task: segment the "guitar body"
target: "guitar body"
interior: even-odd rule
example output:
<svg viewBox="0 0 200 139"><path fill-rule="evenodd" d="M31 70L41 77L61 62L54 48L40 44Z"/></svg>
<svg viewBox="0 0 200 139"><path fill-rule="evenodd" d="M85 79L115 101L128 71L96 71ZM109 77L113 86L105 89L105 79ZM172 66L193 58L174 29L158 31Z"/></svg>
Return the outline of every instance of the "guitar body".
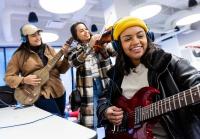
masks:
<svg viewBox="0 0 200 139"><path fill-rule="evenodd" d="M127 99L123 96L119 97L114 104L114 105L123 109L128 115L128 122L127 120L128 125L127 126L129 127L124 127L128 129L129 130L126 132L121 131L123 132L117 131L119 132L113 132L112 129L108 129L106 132L106 139L147 139L153 139L152 130L152 128L156 122L155 121L151 122L145 122L140 124L142 125L134 125L134 118L133 111L134 111L136 107L143 107L148 105L152 103L152 96L156 94L159 94L159 92L157 89L150 87L145 87L141 89L130 99ZM128 131L131 131L131 132L128 133Z"/></svg>
<svg viewBox="0 0 200 139"><path fill-rule="evenodd" d="M21 85L17 88L15 90L15 99L22 104L27 105L31 105L36 101L37 101L40 96L41 92L41 87L47 82L49 78L49 74L50 70L54 67L57 62L63 55L63 53L61 49L52 59L50 59L45 67L32 73L33 75L37 75L38 78L41 78L41 82L40 84L36 86L28 85L27 84ZM71 45L73 41L73 39L71 36L66 42L67 45Z"/></svg>
<svg viewBox="0 0 200 139"><path fill-rule="evenodd" d="M17 89L16 87L15 91L14 95L16 100L22 104L27 105L31 105L36 101L37 101L40 96L41 90L42 85L43 85L48 81L49 77L49 71L44 68L40 70L38 70L32 73L33 75L37 75L38 78L41 78L41 83L39 85L35 86L30 85L26 84L20 85Z"/></svg>

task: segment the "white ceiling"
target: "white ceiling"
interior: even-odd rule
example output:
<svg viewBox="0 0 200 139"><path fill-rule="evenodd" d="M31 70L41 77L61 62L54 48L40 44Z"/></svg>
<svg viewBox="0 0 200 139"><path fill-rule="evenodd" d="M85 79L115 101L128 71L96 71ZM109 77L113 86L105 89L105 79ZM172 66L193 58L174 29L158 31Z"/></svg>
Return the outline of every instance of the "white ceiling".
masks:
<svg viewBox="0 0 200 139"><path fill-rule="evenodd" d="M29 12L34 11L38 16L39 22L35 24L45 31L53 32L58 33L60 37L59 40L51 44L60 45L64 43L67 38L69 38L69 34L70 27L74 22L79 21L83 21L89 26L96 24L100 32L104 24L104 11L103 7L105 7L103 2L100 2L103 0L87 0L86 4L81 10L71 14L53 14L46 11L42 9L38 3L38 0L1 0L0 9L0 22L1 20L0 29L0 45L11 45L20 43L20 39L19 28L24 24L28 22L28 16ZM188 8L188 0L129 0L131 7L136 7L141 4L149 3L153 2L156 3L160 3L163 7L161 13L150 19L146 20L147 23L151 30L156 33L156 38L161 40L160 35L164 33L170 33L167 35L174 35L178 34L179 36L183 35L183 37L190 32L198 31L199 33L200 27L200 23L196 23L191 26L184 27L178 32L174 30L174 26L173 21L177 18L180 11L187 10L191 10L195 9L200 11L199 5L192 8ZM200 0L197 0L198 3L200 3ZM112 1L118 1L114 0Z"/></svg>

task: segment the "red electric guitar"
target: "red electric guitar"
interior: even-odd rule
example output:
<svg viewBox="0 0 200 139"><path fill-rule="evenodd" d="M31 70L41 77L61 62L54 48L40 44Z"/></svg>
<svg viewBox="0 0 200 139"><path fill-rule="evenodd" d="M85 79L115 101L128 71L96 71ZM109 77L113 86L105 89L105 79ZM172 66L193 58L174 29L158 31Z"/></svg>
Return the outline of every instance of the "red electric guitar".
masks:
<svg viewBox="0 0 200 139"><path fill-rule="evenodd" d="M125 111L127 112L128 120L126 127L121 127L124 125L123 124L119 126L114 126L114 128L109 130L108 128L106 135L106 139L153 139L152 130L153 125L156 123L156 120L148 120L153 118L164 114L171 111L176 110L194 103L200 102L200 84L197 85L189 89L171 96L159 101L152 103L152 96L160 93L158 90L152 87L145 87L141 89L135 94L133 98L129 99L127 99L123 96L117 99L116 103L114 105L121 108ZM128 132L123 132L123 129L128 129Z"/></svg>

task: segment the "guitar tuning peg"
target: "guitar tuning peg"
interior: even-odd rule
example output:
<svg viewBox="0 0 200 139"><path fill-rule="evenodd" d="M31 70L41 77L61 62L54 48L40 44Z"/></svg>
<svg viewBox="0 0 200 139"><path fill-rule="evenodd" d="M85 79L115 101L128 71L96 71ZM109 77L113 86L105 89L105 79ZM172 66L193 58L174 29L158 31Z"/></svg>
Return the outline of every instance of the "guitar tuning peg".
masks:
<svg viewBox="0 0 200 139"><path fill-rule="evenodd" d="M74 40L73 37L70 37L66 42L66 44L71 45L72 44Z"/></svg>

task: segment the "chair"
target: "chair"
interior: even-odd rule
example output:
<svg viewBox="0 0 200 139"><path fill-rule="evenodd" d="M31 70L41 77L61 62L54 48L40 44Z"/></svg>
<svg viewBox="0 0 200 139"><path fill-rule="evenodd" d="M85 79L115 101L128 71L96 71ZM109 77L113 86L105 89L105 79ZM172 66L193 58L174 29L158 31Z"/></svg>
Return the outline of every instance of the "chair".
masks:
<svg viewBox="0 0 200 139"><path fill-rule="evenodd" d="M17 104L17 102L14 97L14 89L13 89L8 86L0 86L0 108L8 107L9 105L13 105Z"/></svg>

